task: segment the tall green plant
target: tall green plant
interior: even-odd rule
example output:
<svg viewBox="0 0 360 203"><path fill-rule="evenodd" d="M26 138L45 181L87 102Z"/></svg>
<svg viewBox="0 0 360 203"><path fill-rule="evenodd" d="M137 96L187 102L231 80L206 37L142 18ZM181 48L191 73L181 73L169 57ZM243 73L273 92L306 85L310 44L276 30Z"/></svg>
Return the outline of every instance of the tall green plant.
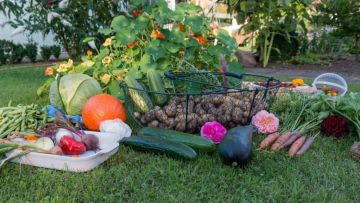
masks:
<svg viewBox="0 0 360 203"><path fill-rule="evenodd" d="M107 26L115 16L124 11L124 5L126 5L126 1L122 0L73 0L67 1L68 5L64 4L65 0L62 1L58 0L4 0L0 2L0 12L14 19L9 24L13 27L25 26L27 33L31 34L35 32L41 32L45 35L50 33L54 33L54 39L63 46L65 50L69 53L72 58L79 58L82 48L81 40L88 35L101 37L101 34L97 32L99 28Z"/></svg>
<svg viewBox="0 0 360 203"><path fill-rule="evenodd" d="M319 16L320 20L319 20L322 24L327 25L333 26L335 29L335 33L342 37L345 36L352 37L354 40L354 49L360 49L360 0L323 0L319 7L320 14ZM359 54L357 54L357 60L360 60Z"/></svg>
<svg viewBox="0 0 360 203"><path fill-rule="evenodd" d="M258 36L262 36L258 40L260 56L262 64L265 68L268 65L272 51L274 50L279 52L280 50L273 47L275 35L283 35L288 42L290 42L291 38L289 33L301 28L303 33L306 33L305 21L310 18L307 12L307 7L311 2L311 0L229 0L229 4L232 11L237 11L239 15L240 20L244 22L249 21L245 26L245 30L257 33Z"/></svg>

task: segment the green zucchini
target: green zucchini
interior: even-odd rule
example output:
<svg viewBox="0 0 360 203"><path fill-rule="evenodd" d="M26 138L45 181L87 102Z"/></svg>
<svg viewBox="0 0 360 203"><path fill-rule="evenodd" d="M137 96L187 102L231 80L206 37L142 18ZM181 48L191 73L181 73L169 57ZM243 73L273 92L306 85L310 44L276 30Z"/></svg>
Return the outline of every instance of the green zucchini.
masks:
<svg viewBox="0 0 360 203"><path fill-rule="evenodd" d="M161 93L165 93L165 88L163 80L159 72L155 70L150 70L149 72L148 70L147 76L149 83L149 89L152 91ZM152 93L154 96L154 100L156 104L156 105L161 106L165 105L168 99L167 95L165 94Z"/></svg>
<svg viewBox="0 0 360 203"><path fill-rule="evenodd" d="M140 111L145 113L149 111L154 107L152 102L149 96L146 92L140 90L145 90L141 84L134 78L130 76L128 76L125 78L125 82L129 87L133 87L128 89L129 93L129 94L135 105ZM135 88L138 90L133 89L131 88Z"/></svg>
<svg viewBox="0 0 360 203"><path fill-rule="evenodd" d="M186 145L181 143L171 141L161 138L157 137L141 136L134 136L130 137L124 138L121 140L121 144L123 144L136 150L148 152L151 152L165 154L172 157L179 158L187 159L191 160L196 158L197 154L193 149Z"/></svg>
<svg viewBox="0 0 360 203"><path fill-rule="evenodd" d="M160 137L164 139L176 142L179 142L189 146L195 150L197 151L204 152L213 152L216 148L215 144L212 141L202 137L186 133L171 130L153 127L143 127L138 133L138 135L145 136Z"/></svg>

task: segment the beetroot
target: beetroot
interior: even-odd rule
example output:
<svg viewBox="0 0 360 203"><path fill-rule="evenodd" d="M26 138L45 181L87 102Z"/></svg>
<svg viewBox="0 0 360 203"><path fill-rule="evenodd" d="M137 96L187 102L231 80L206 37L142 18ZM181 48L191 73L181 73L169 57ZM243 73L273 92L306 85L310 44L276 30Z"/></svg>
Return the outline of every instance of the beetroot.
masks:
<svg viewBox="0 0 360 203"><path fill-rule="evenodd" d="M86 147L87 150L96 150L98 146L99 142L98 138L94 135L90 134L86 134L81 137L82 141Z"/></svg>

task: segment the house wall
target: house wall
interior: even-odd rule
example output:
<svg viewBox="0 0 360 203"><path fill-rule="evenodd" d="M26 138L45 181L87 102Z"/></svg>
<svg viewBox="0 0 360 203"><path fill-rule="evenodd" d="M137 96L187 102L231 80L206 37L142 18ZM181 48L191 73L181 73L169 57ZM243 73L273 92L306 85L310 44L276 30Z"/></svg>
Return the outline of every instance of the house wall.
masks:
<svg viewBox="0 0 360 203"><path fill-rule="evenodd" d="M53 35L51 34L47 35L44 39L41 33L36 33L32 35L30 39L28 39L26 33L19 34L13 37L10 36L11 32L15 29L8 25L3 26L5 27L0 27L0 39L3 39L10 40L16 43L28 43L29 41L31 39L38 44L38 46L48 45L52 45L56 44L53 40ZM2 14L0 14L0 22L8 21L9 19L5 16Z"/></svg>

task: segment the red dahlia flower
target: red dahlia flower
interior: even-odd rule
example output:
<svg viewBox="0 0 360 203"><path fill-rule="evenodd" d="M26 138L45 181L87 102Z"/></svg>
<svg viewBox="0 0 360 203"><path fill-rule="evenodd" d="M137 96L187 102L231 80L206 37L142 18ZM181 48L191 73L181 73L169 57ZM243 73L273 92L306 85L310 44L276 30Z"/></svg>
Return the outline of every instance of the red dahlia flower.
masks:
<svg viewBox="0 0 360 203"><path fill-rule="evenodd" d="M321 126L321 132L326 135L331 136L333 136L337 138L347 135L349 132L348 124L349 122L345 117L338 115L331 115L333 116L328 116L323 122Z"/></svg>

